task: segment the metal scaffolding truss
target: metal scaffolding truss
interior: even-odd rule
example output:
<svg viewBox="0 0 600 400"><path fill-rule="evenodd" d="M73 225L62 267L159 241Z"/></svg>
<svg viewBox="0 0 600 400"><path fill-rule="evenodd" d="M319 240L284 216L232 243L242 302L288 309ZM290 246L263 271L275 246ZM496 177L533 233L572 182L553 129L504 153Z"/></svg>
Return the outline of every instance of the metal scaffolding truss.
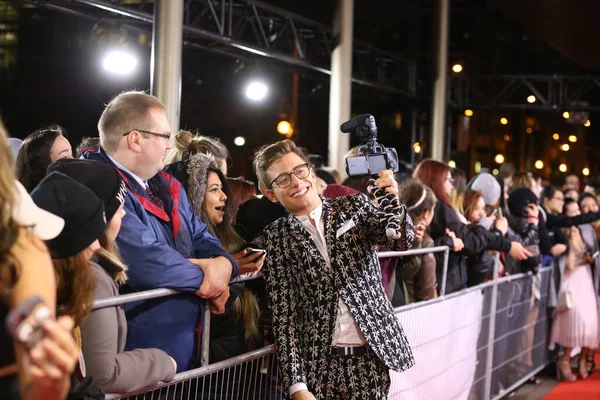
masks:
<svg viewBox="0 0 600 400"><path fill-rule="evenodd" d="M453 77L450 84L450 105L459 109L513 109L547 111L585 111L600 110L600 105L592 105L593 100L600 100L600 76L527 75L465 75ZM529 103L526 99L531 95L535 96L535 103Z"/></svg>
<svg viewBox="0 0 600 400"><path fill-rule="evenodd" d="M235 57L245 58L259 56L269 60L325 74L330 74L331 54L335 41L330 27L264 2L256 0L185 0L183 36L184 44ZM391 52L382 50L362 41L353 40L353 82L389 93L402 95L411 98L429 98L430 79L416 63ZM145 25L153 23L153 3L146 0L76 0L65 1L21 0L26 3L97 20L114 20L117 15L123 24Z"/></svg>

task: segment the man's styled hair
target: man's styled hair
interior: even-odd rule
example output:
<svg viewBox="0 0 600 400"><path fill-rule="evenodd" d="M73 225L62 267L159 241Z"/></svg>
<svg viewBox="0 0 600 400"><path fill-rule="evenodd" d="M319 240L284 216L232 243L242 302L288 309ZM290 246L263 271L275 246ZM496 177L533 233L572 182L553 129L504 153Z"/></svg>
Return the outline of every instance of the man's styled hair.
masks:
<svg viewBox="0 0 600 400"><path fill-rule="evenodd" d="M253 164L256 175L263 182L267 189L269 189L271 182L275 177L268 177L267 170L272 164L285 155L290 153L294 153L307 163L310 163L308 156L292 141L288 139L286 139L272 144L263 146L256 154L254 158Z"/></svg>
<svg viewBox="0 0 600 400"><path fill-rule="evenodd" d="M155 97L140 91L130 91L121 93L111 100L103 112L98 123L98 128L101 146L108 153L112 153L116 151L123 134L135 130L148 130L152 129L153 121L148 114L153 110L165 111L165 109L162 103Z"/></svg>

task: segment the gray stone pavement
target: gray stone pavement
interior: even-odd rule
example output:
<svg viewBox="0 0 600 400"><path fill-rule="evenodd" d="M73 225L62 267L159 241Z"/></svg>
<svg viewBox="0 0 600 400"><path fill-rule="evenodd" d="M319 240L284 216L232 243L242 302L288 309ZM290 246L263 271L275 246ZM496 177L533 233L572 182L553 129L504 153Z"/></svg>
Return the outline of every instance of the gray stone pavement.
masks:
<svg viewBox="0 0 600 400"><path fill-rule="evenodd" d="M555 387L559 383L555 376L546 370L543 371L537 376L542 382L538 385L528 383L521 386L517 390L505 397L505 399L516 400L540 400Z"/></svg>

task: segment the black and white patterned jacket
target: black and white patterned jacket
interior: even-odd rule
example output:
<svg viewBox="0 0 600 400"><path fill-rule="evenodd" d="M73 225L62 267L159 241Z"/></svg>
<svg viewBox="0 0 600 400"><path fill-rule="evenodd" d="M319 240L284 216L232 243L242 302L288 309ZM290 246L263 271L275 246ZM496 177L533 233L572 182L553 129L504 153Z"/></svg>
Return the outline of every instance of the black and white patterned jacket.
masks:
<svg viewBox="0 0 600 400"><path fill-rule="evenodd" d="M376 252L379 246L392 250L406 250L412 245L413 235L412 222L403 205L392 215L387 215L372 204L366 195L359 194L331 199L323 199L323 218L326 242L332 268L327 269L326 263L308 232L294 216L281 218L265 228L259 240L268 253L263 270L266 281L272 311L278 358L285 388L299 382L305 382L316 396L327 372L327 356L330 352L337 314L339 296L344 301L372 350L389 368L399 372L410 368L414 363L413 355L405 335L393 313L393 309L383 289L381 271ZM397 240L387 239L386 227L391 218L400 228L401 238Z"/></svg>

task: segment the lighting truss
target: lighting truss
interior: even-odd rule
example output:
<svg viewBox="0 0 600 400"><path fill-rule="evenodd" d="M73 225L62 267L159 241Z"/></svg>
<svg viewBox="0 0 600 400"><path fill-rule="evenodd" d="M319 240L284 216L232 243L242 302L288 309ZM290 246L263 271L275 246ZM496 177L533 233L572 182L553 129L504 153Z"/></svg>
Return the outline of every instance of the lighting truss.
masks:
<svg viewBox="0 0 600 400"><path fill-rule="evenodd" d="M254 0L185 0L183 35L185 45L196 47L235 57L243 58L260 56L270 61L324 74L330 74L331 55L335 40L330 27L262 1ZM362 41L353 40L353 82L392 94L397 94L410 98L427 99L430 95L430 78L425 70L419 67L416 62L406 59L395 53L383 50ZM67 1L21 0L26 3L97 20L114 20L116 16L123 19L123 23L152 25L154 8L153 2L142 0L73 0Z"/></svg>
<svg viewBox="0 0 600 400"><path fill-rule="evenodd" d="M600 99L600 76L533 75L460 75L452 78L450 85L450 105L460 110L467 109L513 109L547 111L587 111L600 110L600 105L593 105L590 100ZM535 103L529 104L526 99L530 95L534 95L536 99Z"/></svg>

